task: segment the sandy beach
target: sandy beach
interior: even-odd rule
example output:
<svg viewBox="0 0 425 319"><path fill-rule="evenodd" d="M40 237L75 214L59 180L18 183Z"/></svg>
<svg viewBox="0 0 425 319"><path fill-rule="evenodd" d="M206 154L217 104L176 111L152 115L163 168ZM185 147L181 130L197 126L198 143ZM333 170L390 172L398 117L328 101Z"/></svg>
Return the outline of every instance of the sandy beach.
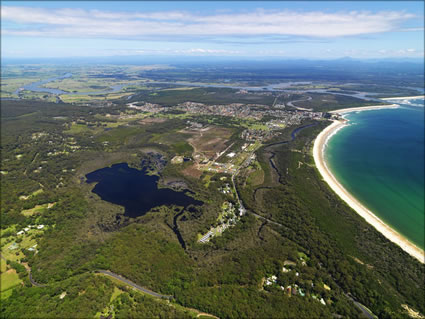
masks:
<svg viewBox="0 0 425 319"><path fill-rule="evenodd" d="M415 96L399 97L383 98L380 99L383 100L398 100L403 99L401 100L417 99L422 99L420 98L424 99L424 95L418 95L420 96Z"/></svg>
<svg viewBox="0 0 425 319"><path fill-rule="evenodd" d="M377 110L382 109L397 108L400 106L397 104L391 104L389 105L380 105L372 106L358 107L342 109L332 111L328 112L334 114L336 113L341 114L351 112L360 111Z"/></svg>
<svg viewBox="0 0 425 319"><path fill-rule="evenodd" d="M329 138L339 130L346 125L345 120L335 120L332 124L324 129L317 137L314 143L313 152L314 159L316 166L323 178L328 184L334 192L370 224L380 232L387 238L401 247L405 251L423 263L425 263L424 251L412 243L407 239L386 224L363 205L346 190L336 179L328 168L324 159L324 149ZM351 111L357 111L358 108L337 110L335 113L343 113ZM381 108L388 108L389 106L376 106L372 109ZM359 108L363 110L367 108Z"/></svg>

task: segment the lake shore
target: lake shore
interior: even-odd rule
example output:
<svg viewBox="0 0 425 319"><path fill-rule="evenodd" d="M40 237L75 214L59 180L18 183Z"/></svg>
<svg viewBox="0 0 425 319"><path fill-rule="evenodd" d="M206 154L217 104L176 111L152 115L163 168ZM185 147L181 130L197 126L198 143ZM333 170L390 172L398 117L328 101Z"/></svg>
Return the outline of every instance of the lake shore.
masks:
<svg viewBox="0 0 425 319"><path fill-rule="evenodd" d="M346 125L347 120L334 120L332 124L325 128L316 138L313 149L313 155L316 166L323 178L334 192L370 224L388 239L401 247L405 251L422 263L425 263L424 251L412 243L406 238L386 224L362 204L344 188L334 176L328 167L324 158L324 152L328 139ZM345 113L354 111L358 111L359 108L353 108L335 111L335 113ZM386 105L384 106L375 106L373 109L387 108L391 106ZM372 107L360 108L360 109L364 110Z"/></svg>

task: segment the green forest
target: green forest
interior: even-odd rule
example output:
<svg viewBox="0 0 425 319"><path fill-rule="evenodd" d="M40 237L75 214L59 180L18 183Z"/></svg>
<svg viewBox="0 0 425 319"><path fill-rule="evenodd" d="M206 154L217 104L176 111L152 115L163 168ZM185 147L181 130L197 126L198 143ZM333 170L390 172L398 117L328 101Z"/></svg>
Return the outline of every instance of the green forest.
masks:
<svg viewBox="0 0 425 319"><path fill-rule="evenodd" d="M212 141L228 152L249 143L241 137L244 121L228 116L210 116L172 112L157 114L129 110L122 98L111 105L103 107L29 100L1 100L1 277L7 288L1 290L1 318L235 318L362 318L367 314L381 318L409 318L406 306L425 314L424 265L390 242L337 197L322 179L314 164L312 153L314 139L331 121L304 119L297 125L281 126L252 153L253 160L238 168L233 192L225 192L232 184L231 174L219 171L195 169L193 160L204 144ZM92 191L95 185L84 182L86 174L117 163L127 163L131 168L144 169L159 177L159 187L180 187L204 204L187 206L163 205L135 218L128 217L123 207L103 200ZM248 94L241 100L232 89L215 90L199 88L191 90L196 101L204 103L259 103L272 107L276 96ZM203 244L199 236L220 225L223 201L239 207L237 194L246 209L246 213L237 217L232 225ZM164 90L155 95L141 90L131 101L138 99L167 106L187 100L187 90L175 91ZM171 296L171 300L154 297L95 271L108 270L155 293ZM332 107L357 106L357 98L334 97ZM306 106L322 111L328 110L320 100L330 96L317 94ZM194 124L228 136L223 141L212 133L207 141L207 130L193 129ZM177 164L171 162L177 156L192 158ZM297 127L303 127L292 141L291 134ZM263 128L265 121L259 121L255 125Z"/></svg>

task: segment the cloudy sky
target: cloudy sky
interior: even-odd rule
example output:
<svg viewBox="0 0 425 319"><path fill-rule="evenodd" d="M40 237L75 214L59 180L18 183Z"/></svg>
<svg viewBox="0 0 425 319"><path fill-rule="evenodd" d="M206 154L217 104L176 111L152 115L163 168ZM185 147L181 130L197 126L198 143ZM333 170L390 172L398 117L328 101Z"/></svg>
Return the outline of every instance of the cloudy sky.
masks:
<svg viewBox="0 0 425 319"><path fill-rule="evenodd" d="M278 57L287 58L336 58L348 56L356 58L424 57L424 1L396 1L322 2L318 1L296 2L284 1L280 2L228 1L148 2L144 1L120 2L109 1L87 2L82 1L70 2L36 2L2 1L1 7L2 57L64 57L146 55Z"/></svg>

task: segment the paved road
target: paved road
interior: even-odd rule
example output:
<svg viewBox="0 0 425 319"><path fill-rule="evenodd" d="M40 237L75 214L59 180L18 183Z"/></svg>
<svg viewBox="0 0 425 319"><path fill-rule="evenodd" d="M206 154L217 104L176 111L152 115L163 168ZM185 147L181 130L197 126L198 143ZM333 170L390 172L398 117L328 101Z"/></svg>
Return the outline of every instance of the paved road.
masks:
<svg viewBox="0 0 425 319"><path fill-rule="evenodd" d="M167 295L163 295L149 290L145 288L140 286L133 282L117 274L113 273L109 271L101 270L96 270L95 272L110 276L136 289L140 291L148 294L154 297L171 300L172 296ZM41 284L36 282L32 277L31 269L27 268L29 279L32 285L38 287L43 287L48 286L45 284ZM0 258L4 259L6 261L8 260L5 258L0 254Z"/></svg>
<svg viewBox="0 0 425 319"><path fill-rule="evenodd" d="M47 285L43 284L40 284L34 281L32 277L31 271L32 270L28 269L29 279L32 285L38 287L44 287Z"/></svg>
<svg viewBox="0 0 425 319"><path fill-rule="evenodd" d="M372 313L371 313L369 309L368 309L363 305L355 300L353 297L348 294L347 295L344 291L344 295L353 302L356 307L361 311L363 315L369 319L376 319L379 318Z"/></svg>
<svg viewBox="0 0 425 319"><path fill-rule="evenodd" d="M32 285L39 287L43 287L47 285L40 284L34 281L32 277L31 271L30 269L26 267L27 270L29 275L29 279ZM6 261L8 260L3 256L0 254L0 258Z"/></svg>
<svg viewBox="0 0 425 319"><path fill-rule="evenodd" d="M258 218L265 220L271 224L272 224L283 227L283 228L287 228L287 227L277 222L271 220L267 218L255 213L251 211L250 212L250 213Z"/></svg>
<svg viewBox="0 0 425 319"><path fill-rule="evenodd" d="M140 291L148 294L154 297L171 300L172 296L167 295L163 295L149 290L145 288L140 286L133 282L116 274L109 271L101 270L97 270L96 273L100 273L114 278L136 289Z"/></svg>

